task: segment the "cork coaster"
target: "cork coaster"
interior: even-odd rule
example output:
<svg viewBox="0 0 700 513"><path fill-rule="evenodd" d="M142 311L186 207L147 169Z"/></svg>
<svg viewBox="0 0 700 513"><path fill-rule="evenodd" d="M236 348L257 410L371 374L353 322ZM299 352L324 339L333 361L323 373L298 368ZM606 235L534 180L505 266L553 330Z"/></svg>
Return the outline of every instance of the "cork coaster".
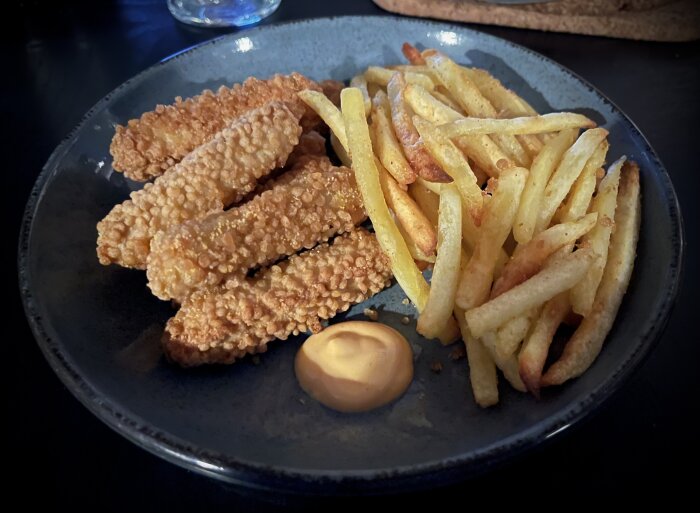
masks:
<svg viewBox="0 0 700 513"><path fill-rule="evenodd" d="M700 0L593 0L582 2L575 0L562 0L551 2L513 5L491 4L474 0L373 0L379 7L392 12L412 16L437 18L446 20L508 26L513 27L651 41L688 41L700 39Z"/></svg>

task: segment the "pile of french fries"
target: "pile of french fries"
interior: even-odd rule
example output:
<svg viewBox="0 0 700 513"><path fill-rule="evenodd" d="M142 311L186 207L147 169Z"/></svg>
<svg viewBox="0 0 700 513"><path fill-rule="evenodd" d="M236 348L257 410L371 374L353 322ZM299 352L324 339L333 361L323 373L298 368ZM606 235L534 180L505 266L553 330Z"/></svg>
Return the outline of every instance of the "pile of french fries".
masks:
<svg viewBox="0 0 700 513"><path fill-rule="evenodd" d="M541 387L560 384L583 373L594 361L613 322L632 274L641 215L638 166L622 157L604 170L608 132L580 114L563 112L538 115L530 105L485 70L461 66L436 50L419 51L405 43L403 51L410 64L387 67L371 67L351 80L350 86L342 91L340 110L321 94L307 90L299 94L331 127L331 142L342 163L352 167L378 240L390 260L395 278L418 310L417 332L448 344L461 337L466 346L474 399L483 408L498 403L497 368L515 389L539 396ZM545 370L545 364L554 335L562 322L576 326L560 358ZM420 271L430 264L434 267L430 285Z"/></svg>

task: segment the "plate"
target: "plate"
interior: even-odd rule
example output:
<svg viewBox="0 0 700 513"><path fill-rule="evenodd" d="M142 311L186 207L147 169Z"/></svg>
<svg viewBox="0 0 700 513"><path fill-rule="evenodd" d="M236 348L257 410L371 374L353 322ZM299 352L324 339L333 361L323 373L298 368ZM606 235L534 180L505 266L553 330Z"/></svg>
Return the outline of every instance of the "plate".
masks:
<svg viewBox="0 0 700 513"><path fill-rule="evenodd" d="M107 424L140 446L174 463L226 481L261 488L295 492L373 492L426 487L461 479L536 445L561 432L595 410L616 389L647 354L663 328L678 287L682 247L682 229L678 205L668 174L634 124L597 90L566 69L529 50L461 26L391 17L340 17L262 27L216 39L180 53L132 78L100 101L52 155L38 179L27 205L19 249L20 282L27 316L40 347L54 370L77 398ZM174 310L149 293L144 272L100 266L95 255L96 223L138 185L113 172L108 147L115 127L161 103L247 78L298 71L316 79L347 79L369 65L402 62L400 47L405 40L420 46L437 47L461 63L470 63L488 69L540 111L573 111L585 113L610 131L610 162L624 153L641 164L643 219L635 272L614 327L599 358L584 376L545 394L540 402L502 385L500 405L483 411L472 400L466 360L449 361L450 349L417 337L413 325L401 325L403 315L414 317L397 285L369 301L380 311L380 319L400 330L411 342L416 354L416 376L406 395L393 404L368 414L344 415L322 407L303 393L294 378L293 358L303 336L273 344L259 362L249 358L233 366L183 370L164 361L158 345L164 323ZM335 320L360 318L365 302ZM433 361L444 363L441 375L429 370Z"/></svg>

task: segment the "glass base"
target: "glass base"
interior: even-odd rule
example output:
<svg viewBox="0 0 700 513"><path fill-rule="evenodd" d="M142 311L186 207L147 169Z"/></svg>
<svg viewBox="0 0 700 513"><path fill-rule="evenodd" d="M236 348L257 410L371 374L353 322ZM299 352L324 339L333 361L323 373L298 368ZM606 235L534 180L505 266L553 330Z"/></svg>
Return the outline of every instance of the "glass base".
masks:
<svg viewBox="0 0 700 513"><path fill-rule="evenodd" d="M282 0L168 0L168 7L172 15L181 22L197 26L220 27L242 27L257 23L274 12L279 6Z"/></svg>

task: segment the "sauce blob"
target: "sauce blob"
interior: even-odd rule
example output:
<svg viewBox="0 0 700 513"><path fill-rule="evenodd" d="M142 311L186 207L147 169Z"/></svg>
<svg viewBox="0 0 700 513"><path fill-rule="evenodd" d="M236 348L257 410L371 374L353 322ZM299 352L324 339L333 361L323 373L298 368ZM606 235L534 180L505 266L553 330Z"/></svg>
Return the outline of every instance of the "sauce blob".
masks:
<svg viewBox="0 0 700 513"><path fill-rule="evenodd" d="M413 377L413 356L409 343L398 331L381 323L361 321L349 321L333 325L307 339L298 352L295 361L295 372L301 387L312 397L328 407L343 412L356 412L367 411L384 405L399 397L408 387Z"/></svg>

